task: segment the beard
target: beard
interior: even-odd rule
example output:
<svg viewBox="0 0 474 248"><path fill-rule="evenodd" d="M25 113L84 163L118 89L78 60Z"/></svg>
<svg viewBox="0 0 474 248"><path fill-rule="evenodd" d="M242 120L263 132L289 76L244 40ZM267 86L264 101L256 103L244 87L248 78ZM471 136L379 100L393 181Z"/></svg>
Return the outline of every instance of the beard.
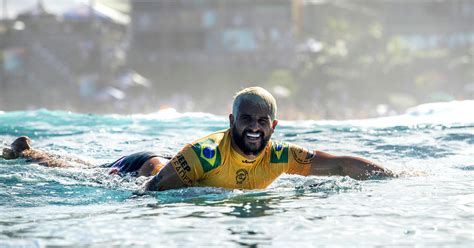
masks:
<svg viewBox="0 0 474 248"><path fill-rule="evenodd" d="M265 148L268 143L270 136L266 137L264 133L263 132L259 132L261 135L260 139L261 139L260 145L257 147L252 147L246 144L245 142L245 138L247 133L251 131L247 130L244 130L241 135L234 126L233 128L232 126L232 135L231 137L234 142L238 147L245 155L256 156L262 152Z"/></svg>

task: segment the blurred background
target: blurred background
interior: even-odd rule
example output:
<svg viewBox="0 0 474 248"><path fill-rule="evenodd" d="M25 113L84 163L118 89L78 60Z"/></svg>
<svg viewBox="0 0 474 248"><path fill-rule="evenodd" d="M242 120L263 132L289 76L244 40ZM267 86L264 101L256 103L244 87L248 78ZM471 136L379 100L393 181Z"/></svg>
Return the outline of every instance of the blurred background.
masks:
<svg viewBox="0 0 474 248"><path fill-rule="evenodd" d="M397 114L409 107L429 102L474 99L474 1L468 0L170 0L0 0L1 7L0 40L0 110L8 111L43 108L91 113L147 113L170 107L182 112L196 111L224 115L229 113L233 94L244 87L258 85L265 87L276 96L279 106L279 119L333 119L364 118Z"/></svg>

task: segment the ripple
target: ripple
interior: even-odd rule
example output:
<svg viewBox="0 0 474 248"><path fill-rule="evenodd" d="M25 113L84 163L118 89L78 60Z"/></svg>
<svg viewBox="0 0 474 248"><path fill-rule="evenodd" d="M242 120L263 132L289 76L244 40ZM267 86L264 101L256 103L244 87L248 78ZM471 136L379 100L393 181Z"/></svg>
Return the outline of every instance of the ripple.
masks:
<svg viewBox="0 0 474 248"><path fill-rule="evenodd" d="M314 147L343 155L347 153L378 160L400 174L397 179L359 181L346 177L326 177L283 175L266 190L231 190L215 188L190 188L160 192L141 192L141 186L148 178L123 178L111 176L99 169L47 168L21 160L11 161L0 159L0 220L0 244L34 246L37 239L41 246L112 246L116 245L143 246L154 244L173 247L192 244L197 247L242 245L253 246L314 246L315 242L323 246L350 246L354 244L369 246L440 246L452 242L450 246L469 246L472 242L472 235L469 231L472 224L472 171L474 171L473 124L427 123L423 120L407 122L397 116L380 125L368 120L367 125L358 125L354 122L322 122L318 121L282 122L272 138L294 142L308 148ZM0 139L6 147L19 133L33 136L37 149L43 149L62 155L78 155L101 163L109 162L126 153L143 150L171 153L178 151L185 143L228 126L227 120L212 117L185 115L169 118L167 114L126 116L122 115L89 115L43 110L38 111L8 112L0 114ZM23 239L24 243L16 243L16 239Z"/></svg>
<svg viewBox="0 0 474 248"><path fill-rule="evenodd" d="M451 142L454 141L463 141L469 144L474 144L474 134L464 133L449 133L444 136L436 138L438 139L436 140L443 141Z"/></svg>
<svg viewBox="0 0 474 248"><path fill-rule="evenodd" d="M456 154L451 151L446 149L435 146L421 145L381 145L374 148L379 151L388 152L386 156L403 157L407 157L423 159L430 158L441 158Z"/></svg>
<svg viewBox="0 0 474 248"><path fill-rule="evenodd" d="M470 171L474 171L474 165L468 165L464 166L458 166L455 168L461 169L459 170Z"/></svg>

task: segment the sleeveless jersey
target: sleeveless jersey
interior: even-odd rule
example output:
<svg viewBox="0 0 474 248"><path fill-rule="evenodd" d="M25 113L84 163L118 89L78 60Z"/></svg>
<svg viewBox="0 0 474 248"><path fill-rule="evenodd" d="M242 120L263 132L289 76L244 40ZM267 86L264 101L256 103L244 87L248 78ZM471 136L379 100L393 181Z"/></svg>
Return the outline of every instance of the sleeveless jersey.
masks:
<svg viewBox="0 0 474 248"><path fill-rule="evenodd" d="M175 169L181 180L188 186L201 186L218 187L234 189L261 189L265 188L269 185L279 176L284 173L295 174L306 176L309 174L313 153L299 146L282 142L269 141L265 148L258 157L252 160L247 159L241 155L232 147L230 129L216 132L185 146L170 162Z"/></svg>

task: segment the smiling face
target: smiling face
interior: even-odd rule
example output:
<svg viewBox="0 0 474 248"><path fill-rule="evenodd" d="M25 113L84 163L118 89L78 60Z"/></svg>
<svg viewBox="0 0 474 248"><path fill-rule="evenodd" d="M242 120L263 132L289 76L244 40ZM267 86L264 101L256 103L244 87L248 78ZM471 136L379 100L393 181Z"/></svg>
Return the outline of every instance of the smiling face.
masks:
<svg viewBox="0 0 474 248"><path fill-rule="evenodd" d="M239 104L236 116L230 113L229 118L231 130L232 144L234 148L241 154L251 159L259 155L265 148L277 124L277 120L271 120L271 111L266 104L258 100L244 100Z"/></svg>

